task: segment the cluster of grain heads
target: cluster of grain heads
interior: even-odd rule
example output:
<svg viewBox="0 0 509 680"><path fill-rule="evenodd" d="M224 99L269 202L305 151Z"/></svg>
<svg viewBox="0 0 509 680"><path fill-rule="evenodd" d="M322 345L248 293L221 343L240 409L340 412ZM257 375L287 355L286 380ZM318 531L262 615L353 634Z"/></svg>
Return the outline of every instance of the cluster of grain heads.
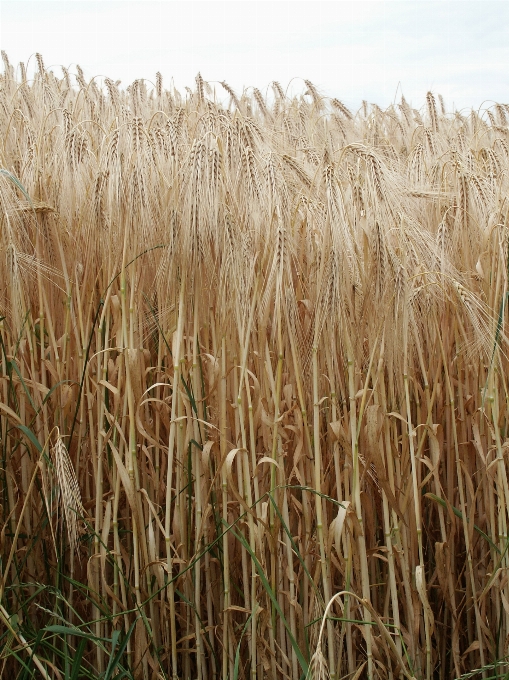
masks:
<svg viewBox="0 0 509 680"><path fill-rule="evenodd" d="M0 635L2 672L18 677L36 667L43 676L171 678L258 678L343 677L445 679L478 668L503 670L509 637L508 525L509 521L507 355L509 112L503 105L467 115L447 114L430 92L420 112L403 100L386 111L365 104L355 116L339 99L327 100L306 80L302 95L290 98L276 82L268 99L256 89L237 94L226 82L217 94L199 73L186 95L140 79L124 90L111 79L87 81L81 69L56 75L38 57L35 77L28 81L23 64L14 69L5 55L0 84L0 278L1 584Z"/></svg>

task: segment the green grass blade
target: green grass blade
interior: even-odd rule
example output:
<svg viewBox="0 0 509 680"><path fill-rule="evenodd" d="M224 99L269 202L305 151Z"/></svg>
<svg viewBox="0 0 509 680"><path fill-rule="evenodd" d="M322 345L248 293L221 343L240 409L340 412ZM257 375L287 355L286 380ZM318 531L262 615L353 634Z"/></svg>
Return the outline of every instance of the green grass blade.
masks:
<svg viewBox="0 0 509 680"><path fill-rule="evenodd" d="M113 657L113 652L115 648L116 644L116 639L114 645L112 639L112 653L106 672L104 676L104 680L110 680L112 677L114 672L117 668L123 655L129 640L134 630L136 624L139 617L137 617L131 625L116 654Z"/></svg>
<svg viewBox="0 0 509 680"><path fill-rule="evenodd" d="M496 546L488 535L484 532L476 525L474 523L474 528L477 533L484 538L495 551L500 555L500 549ZM447 510L447 505L444 499L441 498L432 493L426 493L425 496L433 500L438 503ZM463 515L461 511L455 507L451 506L453 512L459 519L463 520Z"/></svg>
<svg viewBox="0 0 509 680"><path fill-rule="evenodd" d="M239 540L250 555L254 563L259 576L265 590L269 596L287 631L292 646L295 652L303 673L307 674L309 667L292 633L275 595L256 556L251 549L250 545L243 536L230 527L232 534Z"/></svg>

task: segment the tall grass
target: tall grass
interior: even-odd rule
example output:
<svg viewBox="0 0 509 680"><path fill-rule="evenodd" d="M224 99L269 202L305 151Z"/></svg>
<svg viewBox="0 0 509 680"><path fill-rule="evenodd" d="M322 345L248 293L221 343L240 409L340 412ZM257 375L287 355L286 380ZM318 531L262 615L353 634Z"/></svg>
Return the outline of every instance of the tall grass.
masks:
<svg viewBox="0 0 509 680"><path fill-rule="evenodd" d="M207 84L198 74L195 89L185 95L156 81L136 81L124 90L107 78L103 89L82 74L48 72L39 56L36 77L27 81L25 67L12 68L6 56L0 82L0 440L0 676L16 678L226 678L435 678L496 676L508 672L509 612L507 310L509 255L509 107L497 104L481 111L447 113L430 92L420 112L404 101L386 110L366 104L354 115L338 99L327 100L306 80L302 94L291 99L276 82L265 97L256 89L237 94L226 84Z"/></svg>

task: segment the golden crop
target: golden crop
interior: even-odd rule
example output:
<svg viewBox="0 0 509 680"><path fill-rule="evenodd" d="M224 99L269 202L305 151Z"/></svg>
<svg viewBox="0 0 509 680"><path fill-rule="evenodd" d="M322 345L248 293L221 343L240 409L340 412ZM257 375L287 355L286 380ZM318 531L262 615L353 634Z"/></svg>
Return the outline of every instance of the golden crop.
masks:
<svg viewBox="0 0 509 680"><path fill-rule="evenodd" d="M50 679L71 668L79 678L124 671L132 678L301 678L451 678L480 667L505 673L509 630L507 429L509 420L506 342L509 247L509 108L498 104L481 112L447 113L429 92L423 111L414 110L405 101L384 111L367 103L354 115L337 99L325 99L307 80L302 95L290 99L276 82L267 98L254 88L237 95L225 82L217 92L199 76L186 95L140 79L124 90L107 78L104 87L63 70L62 78L40 66L32 82L5 59L0 82L0 503L1 537L0 676L23 678L24 666Z"/></svg>

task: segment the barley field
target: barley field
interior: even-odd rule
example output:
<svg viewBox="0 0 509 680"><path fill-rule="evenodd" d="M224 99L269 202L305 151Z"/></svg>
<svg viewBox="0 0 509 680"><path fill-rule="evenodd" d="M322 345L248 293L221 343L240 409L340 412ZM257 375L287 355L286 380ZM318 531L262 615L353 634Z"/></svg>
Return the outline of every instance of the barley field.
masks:
<svg viewBox="0 0 509 680"><path fill-rule="evenodd" d="M506 677L509 670L508 473L509 105L489 104L482 111L448 111L441 97L425 92L419 111L402 100L385 110L366 102L354 113L304 80L300 94L290 97L278 83L237 93L226 83L206 83L198 73L194 86L181 93L158 77L124 86L111 80L86 79L81 69L48 71L39 55L34 79L3 55L0 98L0 678L185 680L339 678L392 680Z"/></svg>

